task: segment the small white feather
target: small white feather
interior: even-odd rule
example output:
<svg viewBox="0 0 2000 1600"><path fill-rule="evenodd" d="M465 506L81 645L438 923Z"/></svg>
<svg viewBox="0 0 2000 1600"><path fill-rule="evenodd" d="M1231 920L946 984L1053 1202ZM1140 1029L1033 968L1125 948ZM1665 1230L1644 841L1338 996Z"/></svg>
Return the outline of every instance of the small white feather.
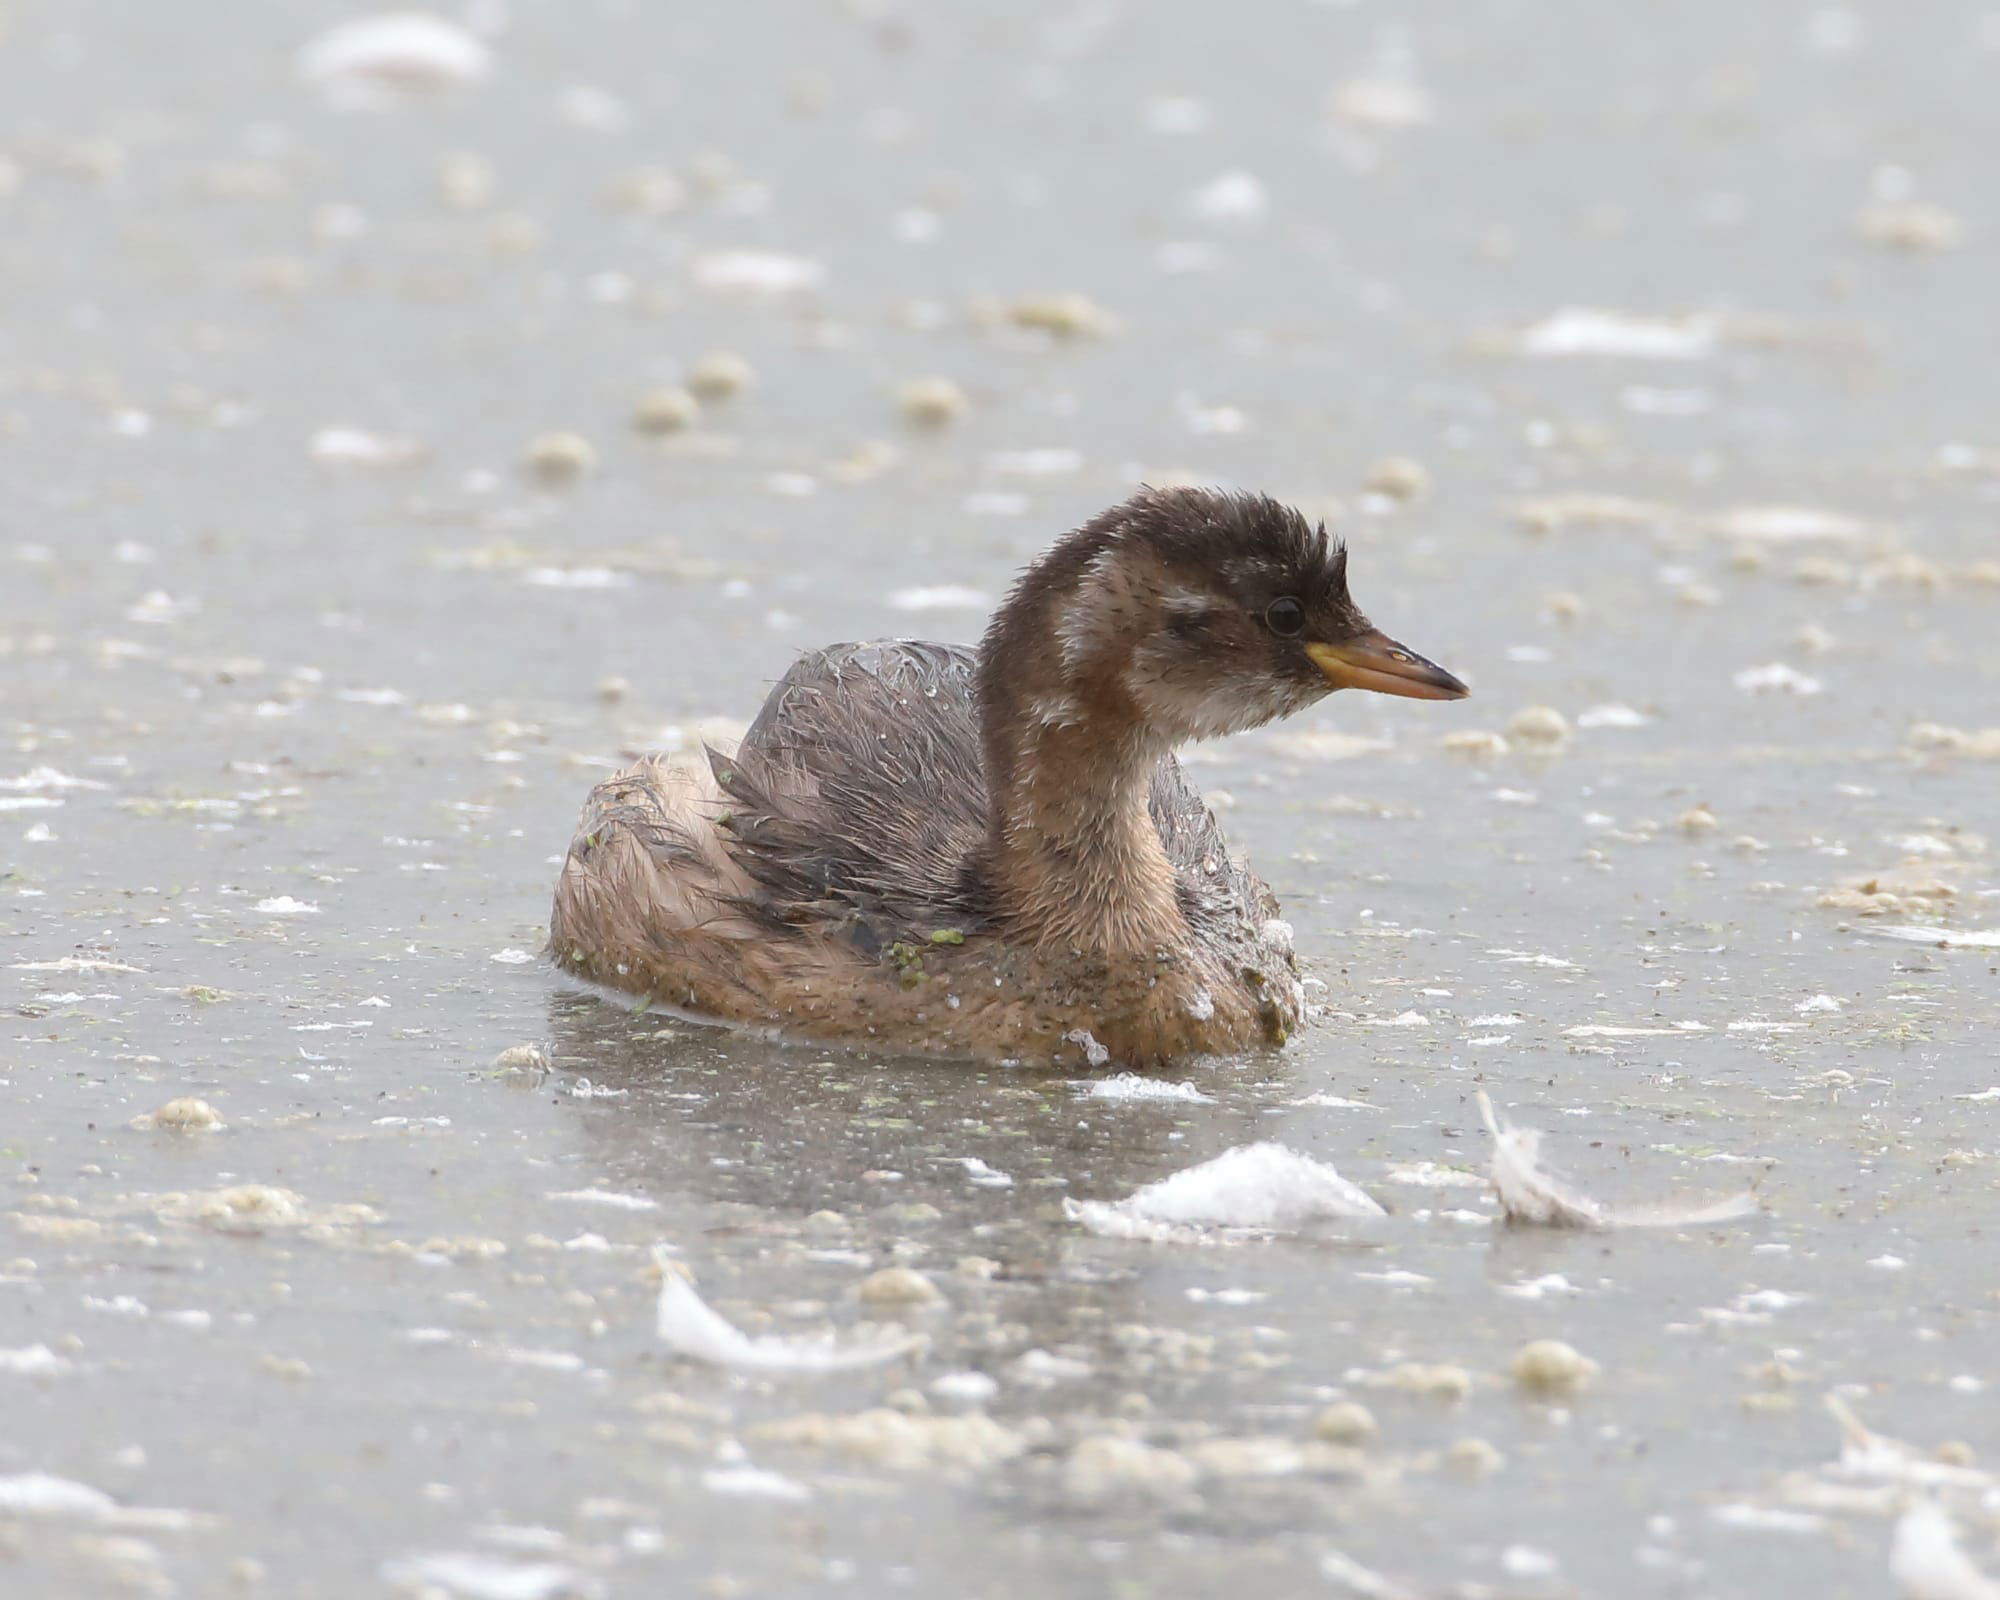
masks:
<svg viewBox="0 0 2000 1600"><path fill-rule="evenodd" d="M1755 1198L1748 1191L1703 1205L1687 1206L1661 1205L1617 1209L1594 1199L1542 1166L1539 1159L1540 1133L1501 1123L1487 1095L1481 1090L1477 1097L1483 1121L1495 1144L1488 1175L1505 1217L1510 1222L1537 1226L1605 1230L1623 1227L1669 1227L1701 1225L1743 1216L1756 1210Z"/></svg>
<svg viewBox="0 0 2000 1600"><path fill-rule="evenodd" d="M732 1369L770 1374L809 1374L856 1370L885 1364L913 1352L926 1342L921 1334L893 1336L842 1346L824 1338L746 1335L704 1302L692 1285L661 1252L654 1252L663 1272L656 1312L656 1331L660 1339L678 1354Z"/></svg>

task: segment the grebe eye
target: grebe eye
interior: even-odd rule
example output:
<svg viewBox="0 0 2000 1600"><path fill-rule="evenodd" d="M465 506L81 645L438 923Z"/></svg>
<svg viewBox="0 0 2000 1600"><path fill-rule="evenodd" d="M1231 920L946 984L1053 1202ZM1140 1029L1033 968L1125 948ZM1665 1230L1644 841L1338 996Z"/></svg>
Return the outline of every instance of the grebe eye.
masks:
<svg viewBox="0 0 2000 1600"><path fill-rule="evenodd" d="M1265 621L1271 631L1281 637L1292 638L1302 632L1306 621L1305 608L1297 598L1286 596L1274 600L1266 610Z"/></svg>

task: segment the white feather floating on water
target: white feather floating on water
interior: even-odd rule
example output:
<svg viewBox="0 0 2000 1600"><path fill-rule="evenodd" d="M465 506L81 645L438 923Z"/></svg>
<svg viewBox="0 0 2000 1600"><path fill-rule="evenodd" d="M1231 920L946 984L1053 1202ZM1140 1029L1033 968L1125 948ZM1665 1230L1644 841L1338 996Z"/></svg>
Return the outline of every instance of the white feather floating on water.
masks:
<svg viewBox="0 0 2000 1600"><path fill-rule="evenodd" d="M124 1507L106 1492L93 1486L40 1471L0 1476L0 1517L33 1520L86 1523L133 1531L175 1532L212 1526L218 1520L208 1514L174 1508Z"/></svg>
<svg viewBox="0 0 2000 1600"><path fill-rule="evenodd" d="M1320 1560L1320 1574L1339 1588L1364 1600L1418 1600L1415 1592L1378 1571L1368 1567L1339 1551L1330 1550L1323 1553Z"/></svg>
<svg viewBox="0 0 2000 1600"><path fill-rule="evenodd" d="M1331 1218L1371 1218L1385 1215L1382 1206L1331 1166L1270 1141L1232 1148L1216 1158L1145 1186L1120 1203L1065 1200L1066 1217L1103 1236L1175 1243L1225 1243L1233 1235L1294 1231L1310 1222Z"/></svg>
<svg viewBox="0 0 2000 1600"><path fill-rule="evenodd" d="M1939 1460L1911 1444L1871 1431L1838 1394L1828 1394L1824 1403L1842 1431L1841 1455L1834 1469L1843 1477L1927 1487L1952 1487L1983 1490L1994 1486L1993 1474L1974 1467L1956 1465Z"/></svg>
<svg viewBox="0 0 2000 1600"><path fill-rule="evenodd" d="M1956 1530L1946 1513L1927 1496L1914 1500L1898 1520L1891 1543L1890 1572L1907 1600L2000 1600L2000 1582L1983 1575L1959 1546Z"/></svg>
<svg viewBox="0 0 2000 1600"><path fill-rule="evenodd" d="M1626 1227L1666 1227L1703 1225L1744 1216L1756 1210L1755 1196L1746 1191L1705 1205L1687 1206L1658 1205L1632 1208L1612 1207L1585 1194L1539 1164L1540 1132L1501 1123L1487 1095L1482 1090L1477 1097L1483 1121L1495 1144L1488 1177L1508 1222L1549 1227L1602 1230Z"/></svg>
<svg viewBox="0 0 2000 1600"><path fill-rule="evenodd" d="M704 1302L692 1285L662 1253L655 1251L663 1274L656 1312L657 1336L679 1355L742 1371L770 1374L814 1374L857 1370L885 1364L911 1353L927 1342L922 1334L893 1335L842 1346L827 1338L746 1335Z"/></svg>

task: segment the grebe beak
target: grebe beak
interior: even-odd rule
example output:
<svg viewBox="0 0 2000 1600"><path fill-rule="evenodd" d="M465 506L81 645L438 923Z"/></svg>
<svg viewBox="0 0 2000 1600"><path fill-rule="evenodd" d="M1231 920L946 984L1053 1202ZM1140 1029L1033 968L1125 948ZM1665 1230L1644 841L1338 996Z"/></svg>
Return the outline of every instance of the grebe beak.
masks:
<svg viewBox="0 0 2000 1600"><path fill-rule="evenodd" d="M1361 689L1405 697L1435 700L1453 700L1466 697L1471 689L1453 674L1376 630L1372 630L1337 644L1309 642L1304 647L1332 687Z"/></svg>

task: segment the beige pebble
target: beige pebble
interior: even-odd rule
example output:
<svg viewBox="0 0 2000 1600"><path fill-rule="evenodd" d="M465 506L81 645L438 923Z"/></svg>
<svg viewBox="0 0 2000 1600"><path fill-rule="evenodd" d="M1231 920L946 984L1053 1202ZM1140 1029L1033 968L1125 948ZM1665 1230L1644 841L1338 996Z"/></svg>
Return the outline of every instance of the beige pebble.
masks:
<svg viewBox="0 0 2000 1600"><path fill-rule="evenodd" d="M1547 745L1563 742L1571 736L1571 727L1567 718L1556 709L1545 705L1537 705L1524 708L1513 716L1506 726L1506 733L1520 741Z"/></svg>
<svg viewBox="0 0 2000 1600"><path fill-rule="evenodd" d="M635 404L631 419L634 428L646 434L665 434L685 430L699 420L701 409L699 400L687 389L675 386L665 386L646 391Z"/></svg>
<svg viewBox="0 0 2000 1600"><path fill-rule="evenodd" d="M1588 608L1582 597L1570 591L1554 591L1547 596L1545 604L1550 615L1560 622L1567 622L1575 620L1584 614Z"/></svg>
<svg viewBox="0 0 2000 1600"><path fill-rule="evenodd" d="M587 439L573 432L553 432L540 435L530 443L525 461L530 470L545 481L553 483L572 483L593 469L597 461L597 452Z"/></svg>
<svg viewBox="0 0 2000 1600"><path fill-rule="evenodd" d="M1955 213L1935 204L1911 201L1875 204L1864 208L1856 218L1856 231L1864 241L1889 248L1913 252L1945 250L1956 246L1962 237L1962 225Z"/></svg>
<svg viewBox="0 0 2000 1600"><path fill-rule="evenodd" d="M550 1064L548 1054L541 1045L534 1043L524 1043L505 1048L493 1057L492 1068L504 1071L525 1071L546 1070Z"/></svg>
<svg viewBox="0 0 2000 1600"><path fill-rule="evenodd" d="M607 705L620 703L628 697L631 687L630 681L620 675L610 675L600 680L596 688L596 695L599 700Z"/></svg>
<svg viewBox="0 0 2000 1600"><path fill-rule="evenodd" d="M1713 812L1704 804L1699 804L1682 812L1676 819L1676 825L1682 832L1691 836L1703 835L1714 831L1718 825L1718 820Z"/></svg>
<svg viewBox="0 0 2000 1600"><path fill-rule="evenodd" d="M220 1129L225 1125L218 1111L209 1103L197 1097L181 1097L169 1101L138 1121L141 1125L181 1131L204 1131Z"/></svg>
<svg viewBox="0 0 2000 1600"><path fill-rule="evenodd" d="M1511 748L1505 736L1495 732L1482 730L1464 730L1445 735L1440 742L1442 748L1453 755L1470 760L1492 760L1506 755Z"/></svg>
<svg viewBox="0 0 2000 1600"><path fill-rule="evenodd" d="M716 351L703 356L686 375L687 387L703 400L714 403L731 399L747 391L756 382L756 374L750 362L739 354L729 351Z"/></svg>
<svg viewBox="0 0 2000 1600"><path fill-rule="evenodd" d="M1834 558L1826 557L1806 557L1798 561L1793 568L1793 579L1802 585L1824 587L1841 587L1854 583L1855 573L1851 564Z"/></svg>
<svg viewBox="0 0 2000 1600"><path fill-rule="evenodd" d="M1420 462L1408 457L1394 456L1379 461L1369 468L1362 485L1366 491L1402 502L1414 501L1425 494L1429 487L1429 474Z"/></svg>
<svg viewBox="0 0 2000 1600"><path fill-rule="evenodd" d="M1792 641L1794 648L1804 653L1816 655L1828 653L1834 648L1836 641L1834 635L1818 623L1809 623L1797 630Z"/></svg>
<svg viewBox="0 0 2000 1600"><path fill-rule="evenodd" d="M663 216L679 210L686 201L686 187L671 170L657 166L644 166L622 175L612 184L611 197L616 208L646 216Z"/></svg>
<svg viewBox="0 0 2000 1600"><path fill-rule="evenodd" d="M1006 308L1006 316L1017 326L1039 330L1069 338L1101 335L1108 330L1110 319L1104 311L1086 296L1079 293L1062 293L1052 295L1028 297L1010 303Z"/></svg>
<svg viewBox="0 0 2000 1600"><path fill-rule="evenodd" d="M1313 1424L1314 1437L1332 1444L1363 1445L1374 1441L1379 1435L1379 1428L1375 1418L1366 1406L1354 1401L1340 1401L1329 1405L1320 1411Z"/></svg>
<svg viewBox="0 0 2000 1600"><path fill-rule="evenodd" d="M941 426L957 419L967 409L967 397L958 384L947 378L934 377L914 380L903 385L898 394L899 407L906 420L921 426Z"/></svg>
<svg viewBox="0 0 2000 1600"><path fill-rule="evenodd" d="M1710 585L1698 582L1689 582L1676 590L1675 597L1680 604L1691 609L1708 609L1717 606L1721 599L1720 592Z"/></svg>
<svg viewBox="0 0 2000 1600"><path fill-rule="evenodd" d="M892 1267L878 1270L862 1281L858 1291L860 1299L867 1304L923 1305L940 1303L944 1297L926 1275L909 1268Z"/></svg>
<svg viewBox="0 0 2000 1600"><path fill-rule="evenodd" d="M749 1435L783 1444L822 1448L864 1463L900 1470L939 1469L966 1471L986 1470L1016 1456L1029 1446L1025 1431L1018 1431L977 1412L948 1416L913 1416L882 1407L858 1413L838 1414L806 1413L754 1426Z"/></svg>
<svg viewBox="0 0 2000 1600"><path fill-rule="evenodd" d="M1867 569L1866 577L1874 583L1892 583L1932 592L1942 589L1946 582L1946 574L1938 564L1913 552L1904 552L1871 564Z"/></svg>
<svg viewBox="0 0 2000 1600"><path fill-rule="evenodd" d="M497 177L491 165L481 156L467 152L451 152L440 158L437 170L438 190L445 203L453 209L467 211L482 209L491 202L497 189Z"/></svg>
<svg viewBox="0 0 2000 1600"><path fill-rule="evenodd" d="M1465 1367L1446 1363L1402 1363L1388 1370L1383 1380L1387 1387L1403 1392L1452 1403L1463 1401L1471 1392L1474 1383L1470 1373Z"/></svg>
<svg viewBox="0 0 2000 1600"><path fill-rule="evenodd" d="M2000 587L2000 561L1990 560L1975 561L1964 570L1963 575L1966 582L1982 587Z"/></svg>
<svg viewBox="0 0 2000 1600"><path fill-rule="evenodd" d="M1563 1341L1551 1339L1530 1341L1518 1351L1512 1363L1512 1372L1517 1385L1537 1394L1556 1395L1571 1393L1587 1385L1599 1371L1597 1364Z"/></svg>
<svg viewBox="0 0 2000 1600"><path fill-rule="evenodd" d="M1485 1439L1475 1436L1467 1436L1454 1441L1444 1453L1443 1462L1447 1469L1462 1477L1474 1479L1490 1476L1505 1467L1505 1457L1498 1449Z"/></svg>
<svg viewBox="0 0 2000 1600"><path fill-rule="evenodd" d="M514 256L533 254L542 247L546 236L543 226L537 219L524 213L510 211L496 215L486 230L488 246L498 254Z"/></svg>
<svg viewBox="0 0 2000 1600"><path fill-rule="evenodd" d="M1154 1448L1129 1438L1108 1434L1086 1436L1072 1448L1064 1464L1063 1483L1068 1494L1082 1500L1098 1500L1124 1494L1176 1494L1192 1488L1200 1473L1193 1462L1177 1451Z"/></svg>
<svg viewBox="0 0 2000 1600"><path fill-rule="evenodd" d="M1792 1413L1797 1407L1796 1397L1790 1393L1775 1391L1758 1391L1745 1394L1739 1398L1739 1408L1747 1413L1768 1415Z"/></svg>
<svg viewBox="0 0 2000 1600"><path fill-rule="evenodd" d="M1937 1446L1934 1453L1937 1460L1947 1465L1970 1468L1976 1464L1976 1455L1971 1445L1962 1441L1947 1441Z"/></svg>
<svg viewBox="0 0 2000 1600"><path fill-rule="evenodd" d="M991 1280L1001 1272L1001 1264L993 1259L981 1256L973 1255L959 1258L954 1268L959 1276L980 1280Z"/></svg>

